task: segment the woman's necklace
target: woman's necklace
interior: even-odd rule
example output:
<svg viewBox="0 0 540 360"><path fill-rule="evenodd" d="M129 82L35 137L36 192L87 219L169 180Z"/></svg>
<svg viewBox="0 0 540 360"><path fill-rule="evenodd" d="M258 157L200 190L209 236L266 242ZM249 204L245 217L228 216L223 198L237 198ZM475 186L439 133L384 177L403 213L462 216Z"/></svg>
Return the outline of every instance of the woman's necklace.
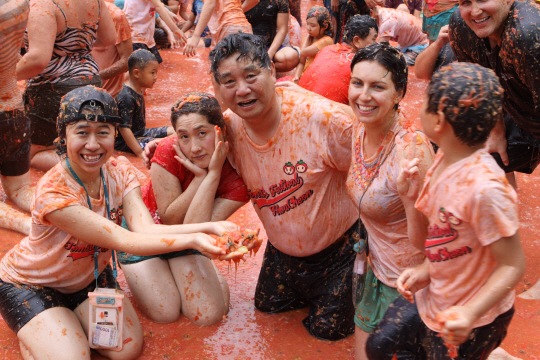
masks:
<svg viewBox="0 0 540 360"><path fill-rule="evenodd" d="M392 148L389 146L392 142L394 137L387 137L393 127L398 116L397 115L392 121L378 150L377 151L378 155L374 161L369 163L365 162L362 150L364 138L364 127L362 127L361 131L355 142L355 161L353 165L353 176L361 191L363 192L376 174L381 160L385 154L387 149Z"/></svg>

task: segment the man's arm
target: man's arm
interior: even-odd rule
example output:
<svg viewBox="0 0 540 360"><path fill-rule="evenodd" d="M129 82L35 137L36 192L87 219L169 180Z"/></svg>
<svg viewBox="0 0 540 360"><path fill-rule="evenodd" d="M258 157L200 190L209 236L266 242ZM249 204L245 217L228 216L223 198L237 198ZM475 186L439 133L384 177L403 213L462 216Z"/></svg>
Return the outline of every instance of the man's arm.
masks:
<svg viewBox="0 0 540 360"><path fill-rule="evenodd" d="M120 57L117 62L114 63L109 67L100 71L100 77L104 80L112 78L119 76L128 71L128 60L133 50L131 38L126 40L125 40L116 45L117 51Z"/></svg>
<svg viewBox="0 0 540 360"><path fill-rule="evenodd" d="M436 41L429 45L425 50L420 53L416 59L415 66L415 74L418 79L430 80L433 73L437 59L442 48L449 42L448 29L448 25L442 27L436 40Z"/></svg>

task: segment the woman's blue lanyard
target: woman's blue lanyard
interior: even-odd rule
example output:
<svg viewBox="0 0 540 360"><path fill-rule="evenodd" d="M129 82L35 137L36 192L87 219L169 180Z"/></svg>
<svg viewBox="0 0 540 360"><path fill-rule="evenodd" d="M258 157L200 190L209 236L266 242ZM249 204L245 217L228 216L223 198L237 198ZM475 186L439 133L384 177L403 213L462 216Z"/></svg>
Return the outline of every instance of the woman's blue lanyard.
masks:
<svg viewBox="0 0 540 360"><path fill-rule="evenodd" d="M66 158L66 162L67 166L71 173L74 178L85 191L87 196L87 202L90 210L92 210L91 201L87 191L84 185L80 179L77 175L73 170L71 166L68 158ZM103 174L102 169L100 169L100 175L102 180L105 199L106 208L107 212L107 217L110 221L110 210L108 192L106 183ZM96 290L98 287L98 276L99 278L98 261L99 252L97 246L94 246L95 251L94 256L95 264L95 268L94 273L96 281ZM112 251L113 271L113 275L115 279L116 287L117 285L116 279L117 277L117 271L115 255L115 250L110 250Z"/></svg>

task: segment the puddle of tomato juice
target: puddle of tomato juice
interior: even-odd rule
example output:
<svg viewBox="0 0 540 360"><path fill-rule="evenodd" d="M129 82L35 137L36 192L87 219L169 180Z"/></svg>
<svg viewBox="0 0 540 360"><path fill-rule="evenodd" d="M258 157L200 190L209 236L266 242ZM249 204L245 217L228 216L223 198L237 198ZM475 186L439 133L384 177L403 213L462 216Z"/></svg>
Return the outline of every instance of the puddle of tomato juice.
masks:
<svg viewBox="0 0 540 360"><path fill-rule="evenodd" d="M217 262L217 266L224 275L229 285L231 294L231 306L227 318L217 324L206 327L194 325L184 317L172 324L157 324L146 319L135 306L144 330L145 338L144 348L140 359L299 359L354 359L354 335L342 341L333 342L318 340L308 334L300 321L307 316L307 309L277 314L265 314L255 310L253 300L255 288L266 244L266 234L251 205L247 204L237 211L230 220L238 224L252 228L261 227L261 235L265 241L257 255L239 265L237 273L224 262ZM208 73L208 49L198 49L196 57L189 59L185 58L179 50L162 50L164 61L159 70L158 80L153 89L148 89L146 94L147 126L152 127L169 125L170 108L178 98L190 91L212 91ZM527 260L527 269L524 280L516 287L518 294L536 282L540 275L540 235L540 227L536 220L539 208L538 184L540 179L540 170L531 175L519 175L519 186L521 234ZM516 315L510 327L508 335L502 346L513 355L526 359L540 359L540 342L538 334L540 327L540 301L518 299L516 303ZM416 79L411 66L407 94L401 105L402 111L408 119L416 122L427 82ZM21 359L17 337L7 328L4 322L0 320L0 357L9 360ZM0 256L4 254L24 237L14 232L0 230ZM127 155L137 168L148 175L147 171L135 156ZM121 271L119 271L119 282L131 299L131 294ZM302 11L304 15L316 2L303 0ZM44 174L31 169L34 184ZM98 353L93 352L92 359L103 359ZM5 193L1 191L0 200L5 201Z"/></svg>

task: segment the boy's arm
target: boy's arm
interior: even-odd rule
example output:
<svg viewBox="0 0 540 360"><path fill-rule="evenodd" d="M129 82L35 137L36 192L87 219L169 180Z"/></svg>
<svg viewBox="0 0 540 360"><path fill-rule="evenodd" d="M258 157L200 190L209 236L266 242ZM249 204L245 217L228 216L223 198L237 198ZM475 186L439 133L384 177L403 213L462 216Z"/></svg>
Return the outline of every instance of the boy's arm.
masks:
<svg viewBox="0 0 540 360"><path fill-rule="evenodd" d="M504 237L499 240L492 243L489 247L498 265L497 266L485 284L470 303L465 306L453 306L443 312L441 317L445 320L442 334L444 339L448 344L458 345L466 341L472 329L474 322L485 314L488 310L494 306L510 292L523 276L525 268L525 259L518 231L510 237Z"/></svg>
<svg viewBox="0 0 540 360"><path fill-rule="evenodd" d="M132 150L135 155L142 159L144 164L145 160L143 154L143 150L139 144L132 131L131 128L125 127L119 127L119 131L128 147Z"/></svg>
<svg viewBox="0 0 540 360"><path fill-rule="evenodd" d="M205 0L196 26L191 38L187 41L183 54L189 57L195 55L195 50L198 45L200 38L202 33L206 27L215 9L217 0Z"/></svg>
<svg viewBox="0 0 540 360"><path fill-rule="evenodd" d="M183 25L182 30L185 34L188 30L190 30L194 23L196 18L196 15L192 13L191 12L188 16L186 23Z"/></svg>

